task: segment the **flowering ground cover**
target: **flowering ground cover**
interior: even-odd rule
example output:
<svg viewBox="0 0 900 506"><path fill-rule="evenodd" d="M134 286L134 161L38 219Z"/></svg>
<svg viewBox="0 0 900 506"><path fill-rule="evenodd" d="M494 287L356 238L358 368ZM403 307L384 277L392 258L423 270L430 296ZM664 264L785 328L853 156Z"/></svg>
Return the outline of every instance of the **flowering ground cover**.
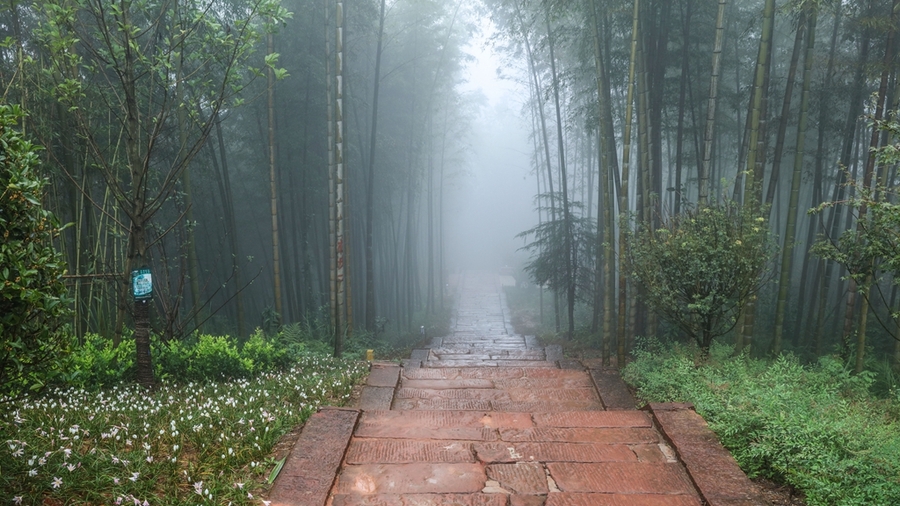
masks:
<svg viewBox="0 0 900 506"><path fill-rule="evenodd" d="M259 497L276 463L270 453L281 436L308 418L321 404L339 405L349 399L352 387L367 373L366 363L313 355L300 358L289 370L223 383L164 383L152 392L130 385L96 391L68 388L56 388L39 397L5 406L0 416L0 504L79 504L106 505L265 504Z"/></svg>

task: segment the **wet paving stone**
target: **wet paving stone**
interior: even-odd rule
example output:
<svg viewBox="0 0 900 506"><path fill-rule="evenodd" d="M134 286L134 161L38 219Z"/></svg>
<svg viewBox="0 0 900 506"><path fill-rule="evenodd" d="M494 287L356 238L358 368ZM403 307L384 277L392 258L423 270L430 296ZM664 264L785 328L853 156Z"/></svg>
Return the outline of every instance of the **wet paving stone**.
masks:
<svg viewBox="0 0 900 506"><path fill-rule="evenodd" d="M515 463L511 464L495 464L486 466L487 477L498 482L501 489L516 494L525 494L534 495L545 494L549 492L547 477L542 465L537 463Z"/></svg>
<svg viewBox="0 0 900 506"><path fill-rule="evenodd" d="M388 494L366 495L337 494L333 497L332 506L431 506L442 505L465 506L507 506L507 496L500 494L415 494L393 495Z"/></svg>
<svg viewBox="0 0 900 506"><path fill-rule="evenodd" d="M553 401L599 401L600 400L595 391L589 388L555 389L525 388L511 388L507 390L511 401L538 401L542 400Z"/></svg>
<svg viewBox="0 0 900 506"><path fill-rule="evenodd" d="M274 505L368 506L700 506L702 499L673 448L662 439L649 413L635 410L634 401L617 372L595 361L567 360L559 346L543 347L533 336L515 335L498 276L467 273L458 281L460 292L448 336L427 338L400 367L386 362L374 364L361 400L365 404L349 440L336 455L343 455L343 463L333 481L319 480L319 490L328 485L332 491L326 502L294 502L294 498L305 498L304 486L318 483L301 476L291 487L273 490ZM688 423L677 444L688 445L708 434L707 428ZM735 506L746 503L716 501L737 497L721 494L708 504ZM700 465L715 477L715 465ZM687 417L666 412L657 418ZM696 462L704 454L686 451ZM319 441L307 441L303 445L320 445Z"/></svg>
<svg viewBox="0 0 900 506"><path fill-rule="evenodd" d="M575 443L582 442L587 443L619 444L658 443L659 437L655 430L648 428L586 428L580 427L572 428L537 427L530 429L500 429L501 440L509 442L564 442Z"/></svg>
<svg viewBox="0 0 900 506"><path fill-rule="evenodd" d="M351 442L346 455L346 464L367 464L380 463L395 464L420 462L433 463L471 463L475 461L470 442L446 440L426 440L368 439L355 438Z"/></svg>
<svg viewBox="0 0 900 506"><path fill-rule="evenodd" d="M436 379L404 379L402 383L402 388L427 389L491 389L495 388L495 382L489 379L458 379L454 380Z"/></svg>
<svg viewBox="0 0 900 506"><path fill-rule="evenodd" d="M473 448L478 460L487 463L528 462L597 462L620 461L638 461L636 454L629 446L621 444L565 443L474 443Z"/></svg>
<svg viewBox="0 0 900 506"><path fill-rule="evenodd" d="M483 489L486 481L485 468L478 464L448 464L416 463L414 464L377 464L345 466L338 480L336 487L337 493L350 494L410 494L433 493L477 493Z"/></svg>
<svg viewBox="0 0 900 506"><path fill-rule="evenodd" d="M598 411L595 412L538 413L534 415L535 426L562 427L652 427L651 419L645 412L637 411Z"/></svg>
<svg viewBox="0 0 900 506"><path fill-rule="evenodd" d="M507 401L493 401L491 404L493 410L497 411L541 413L542 412L557 412L583 410L603 410L602 404L598 401Z"/></svg>
<svg viewBox="0 0 900 506"><path fill-rule="evenodd" d="M632 494L571 493L554 493L548 495L545 506L698 506L702 503L698 498L687 495Z"/></svg>
<svg viewBox="0 0 900 506"><path fill-rule="evenodd" d="M680 464L616 462L587 463L550 463L546 466L560 490L564 492L599 492L629 494L675 494L696 495L695 489Z"/></svg>

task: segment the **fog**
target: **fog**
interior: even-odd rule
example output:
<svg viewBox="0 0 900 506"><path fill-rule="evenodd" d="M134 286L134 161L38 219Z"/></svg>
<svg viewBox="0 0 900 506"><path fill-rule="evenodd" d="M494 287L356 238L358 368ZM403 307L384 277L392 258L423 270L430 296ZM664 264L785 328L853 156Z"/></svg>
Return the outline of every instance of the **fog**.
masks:
<svg viewBox="0 0 900 506"><path fill-rule="evenodd" d="M531 144L522 115L523 102L527 99L527 93L513 80L497 76L503 62L487 41L495 28L486 21L479 35L472 40L466 50L474 59L464 70L465 83L460 86L461 93L477 95L480 106L469 133L470 150L466 158L464 172L449 186L445 211L446 227L445 246L449 269L517 267L527 260L527 253L519 250L524 244L516 235L536 225L539 220L533 203L537 185L531 163ZM503 67L504 74L509 72L508 67Z"/></svg>

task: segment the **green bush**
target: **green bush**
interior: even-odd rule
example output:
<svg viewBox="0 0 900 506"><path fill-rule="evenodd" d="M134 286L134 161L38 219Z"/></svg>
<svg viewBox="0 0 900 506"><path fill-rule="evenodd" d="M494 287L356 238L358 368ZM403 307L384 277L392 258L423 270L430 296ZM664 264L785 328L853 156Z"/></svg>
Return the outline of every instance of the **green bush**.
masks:
<svg viewBox="0 0 900 506"><path fill-rule="evenodd" d="M54 248L52 242L59 230L58 222L54 215L42 207L43 189L48 182L35 172L38 166L37 147L24 138L14 127L23 114L17 105L0 105L0 351L0 404L28 391L40 389L54 373L58 372L67 347L67 336L62 326L63 319L71 312L65 299L66 289L62 280L65 269L62 257Z"/></svg>
<svg viewBox="0 0 900 506"><path fill-rule="evenodd" d="M637 387L640 397L649 402L691 402L750 476L762 476L795 486L804 492L810 505L851 505L900 504L900 422L895 401L878 401L868 393L875 375L869 373L854 375L836 358L822 357L816 365L804 366L794 357L782 356L773 361L754 360L745 356L731 357L732 348L722 345L713 345L709 362L700 366L695 365L695 349L681 346L665 346L650 342L644 344L623 373L626 381Z"/></svg>
<svg viewBox="0 0 900 506"><path fill-rule="evenodd" d="M288 352L288 348L265 338L262 330L258 330L241 346L241 355L243 359L249 361L251 372L256 373L285 368L289 366L292 361L292 357Z"/></svg>
<svg viewBox="0 0 900 506"><path fill-rule="evenodd" d="M67 386L75 386L83 388L104 387L110 387L125 382L133 381L135 369L134 360L136 355L134 341L130 339L124 339L118 347L113 347L112 341L96 334L86 334L83 345L73 348L67 367L69 371L65 378Z"/></svg>

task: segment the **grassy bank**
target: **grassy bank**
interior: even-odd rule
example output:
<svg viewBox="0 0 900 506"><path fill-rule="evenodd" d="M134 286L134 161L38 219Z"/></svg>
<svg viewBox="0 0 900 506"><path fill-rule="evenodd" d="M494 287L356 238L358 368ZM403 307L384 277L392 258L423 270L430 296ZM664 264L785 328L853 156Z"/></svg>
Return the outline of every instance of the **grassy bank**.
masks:
<svg viewBox="0 0 900 506"><path fill-rule="evenodd" d="M365 362L340 360L316 354L297 356L290 367L230 381L177 383L167 381L151 393L135 385L90 390L72 387L52 389L39 397L5 406L0 419L0 500L6 504L111 504L144 505L221 504L262 504L260 496L276 463L271 456L276 443L287 431L304 422L321 404L341 404L349 398L352 387L368 372Z"/></svg>
<svg viewBox="0 0 900 506"><path fill-rule="evenodd" d="M731 347L714 345L709 362L695 364L696 351L691 347L646 341L634 354L636 359L625 368L623 376L647 402L692 402L747 473L794 486L805 494L808 505L900 505L900 398L895 391L890 399L877 399L869 393L875 377L870 372L854 375L834 357L822 357L815 365L803 366L793 357L783 356L773 361L750 359L744 356L733 357Z"/></svg>

